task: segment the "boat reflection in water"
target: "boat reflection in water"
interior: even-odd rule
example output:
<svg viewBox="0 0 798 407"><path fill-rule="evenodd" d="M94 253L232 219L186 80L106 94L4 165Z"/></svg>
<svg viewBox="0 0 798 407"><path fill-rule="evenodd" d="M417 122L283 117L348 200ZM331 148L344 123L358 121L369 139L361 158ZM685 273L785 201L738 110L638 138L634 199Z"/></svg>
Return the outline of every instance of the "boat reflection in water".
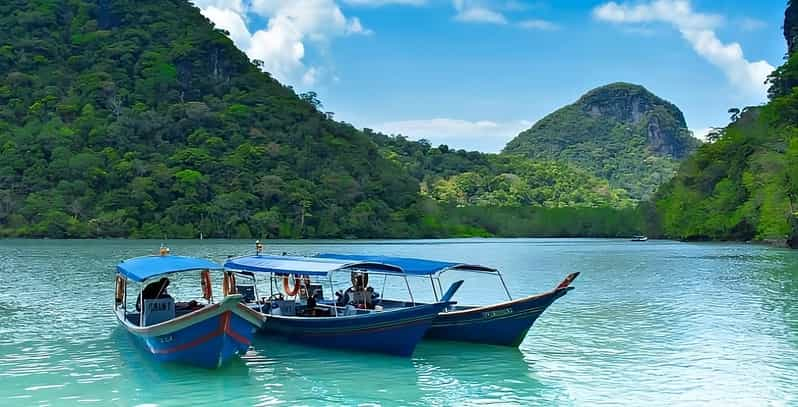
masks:
<svg viewBox="0 0 798 407"><path fill-rule="evenodd" d="M427 341L420 345L413 361L418 375L418 388L425 395L426 405L556 405L560 401L565 404L569 402L567 392L555 382L542 377L536 369L534 363L524 358L524 354L517 348L498 346L486 346L473 343L445 341Z"/></svg>
<svg viewBox="0 0 798 407"><path fill-rule="evenodd" d="M361 352L353 352L347 349L320 347L309 350L308 346L291 338L274 335L256 335L252 346L263 351L247 354L244 360L249 368L250 376L257 384L259 394L257 401L250 404L265 405L359 405L364 403L386 405L429 405L424 403L425 393L420 388L415 358L404 358L386 354Z"/></svg>
<svg viewBox="0 0 798 407"><path fill-rule="evenodd" d="M395 405L478 405L483 404L510 405L531 405L560 400L567 401L567 392L556 384L539 378L533 364L525 359L519 349L464 343L436 341L422 342L416 349L412 358L398 358L386 355L351 352L345 350L320 348L308 353L307 347L292 340L277 336L258 335L252 346L269 351L248 354L245 358L251 376L258 385L257 404L261 405L287 403L297 405L331 404L340 405L374 404Z"/></svg>

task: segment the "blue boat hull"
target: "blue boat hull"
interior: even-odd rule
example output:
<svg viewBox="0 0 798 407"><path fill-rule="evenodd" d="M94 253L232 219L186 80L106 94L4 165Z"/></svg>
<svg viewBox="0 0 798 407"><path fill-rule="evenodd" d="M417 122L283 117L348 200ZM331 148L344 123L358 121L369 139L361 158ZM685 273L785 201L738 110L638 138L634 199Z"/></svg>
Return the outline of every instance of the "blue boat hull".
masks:
<svg viewBox="0 0 798 407"><path fill-rule="evenodd" d="M254 333L259 324L256 314L250 310L233 304L215 304L206 308L165 323L144 328L133 327L123 323L135 342L144 350L152 355L154 359L160 362L177 362L207 368L218 368L233 358L246 353L252 341Z"/></svg>
<svg viewBox="0 0 798 407"><path fill-rule="evenodd" d="M544 294L484 307L458 308L451 312L444 312L439 314L426 334L426 338L440 340L460 341L516 347L520 345L529 330L540 315L555 301L574 287L563 287Z"/></svg>
<svg viewBox="0 0 798 407"><path fill-rule="evenodd" d="M443 310L447 303L435 303L437 304L422 305L396 310L350 316L328 317L291 317L266 315L262 330L264 334L281 336L305 344L322 347L381 353L406 357L411 355L439 312Z"/></svg>

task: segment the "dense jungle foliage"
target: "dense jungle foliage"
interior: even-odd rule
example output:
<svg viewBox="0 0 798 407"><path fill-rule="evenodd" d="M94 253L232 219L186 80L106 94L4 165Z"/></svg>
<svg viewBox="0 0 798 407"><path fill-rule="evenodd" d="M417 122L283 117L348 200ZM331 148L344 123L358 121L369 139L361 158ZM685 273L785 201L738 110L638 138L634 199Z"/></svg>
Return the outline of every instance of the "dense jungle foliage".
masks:
<svg viewBox="0 0 798 407"><path fill-rule="evenodd" d="M0 221L7 235L36 236L134 236L151 237L238 236L377 236L408 233L404 210L415 205L418 186L414 179L383 158L370 138L348 125L332 121L315 109L318 102L312 94L299 96L264 73L184 0L148 1L16 0L0 3L0 77L5 78L0 89Z"/></svg>
<svg viewBox="0 0 798 407"><path fill-rule="evenodd" d="M574 207L547 208L543 207L501 207L487 208L474 206L456 207L430 206L422 220L420 227L424 235L431 237L466 236L537 237L627 237L640 233L648 227L643 217L644 211L637 208L622 208L598 207L594 208Z"/></svg>
<svg viewBox="0 0 798 407"><path fill-rule="evenodd" d="M434 148L424 141L412 142L402 137L390 137L366 131L377 141L386 157L401 166L420 182L421 195L447 206L479 206L484 208L507 207L603 207L620 208L633 206L636 202L630 198L625 190L610 187L608 182L565 162L545 161L532 161L522 156L506 154L488 154L461 150L453 151L444 145Z"/></svg>
<svg viewBox="0 0 798 407"><path fill-rule="evenodd" d="M613 188L625 189L634 199L648 199L657 187L671 178L678 167L679 161L692 152L700 143L688 131L682 112L674 105L656 96L641 86L625 83L614 83L591 90L573 104L563 107L540 120L531 128L521 133L506 146L504 153L522 154L533 159L565 161L607 180Z"/></svg>
<svg viewBox="0 0 798 407"><path fill-rule="evenodd" d="M535 162L459 150L359 130L329 118L312 92L299 95L260 70L258 61L251 61L185 0L10 0L0 3L0 161L0 236L51 237L207 237L406 237L562 235L613 236L633 233L638 227L629 211L595 207L627 207L629 197L596 177L563 163Z"/></svg>
<svg viewBox="0 0 798 407"><path fill-rule="evenodd" d="M769 78L769 102L765 106L744 109L740 112L733 110L733 123L711 135L714 141L703 146L683 164L677 176L658 191L655 201L658 217L658 227L665 236L684 239L757 240L785 242L794 247L798 244L798 224L795 219L798 208L798 85L798 54L790 53L785 64L778 68ZM794 5L790 3L785 14L785 33L790 51L795 49L795 35L798 18Z"/></svg>

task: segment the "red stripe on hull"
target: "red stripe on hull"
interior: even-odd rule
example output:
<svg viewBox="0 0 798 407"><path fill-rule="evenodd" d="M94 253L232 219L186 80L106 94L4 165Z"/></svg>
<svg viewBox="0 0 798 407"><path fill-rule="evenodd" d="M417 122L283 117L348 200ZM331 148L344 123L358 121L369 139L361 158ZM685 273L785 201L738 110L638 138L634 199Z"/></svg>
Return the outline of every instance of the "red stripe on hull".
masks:
<svg viewBox="0 0 798 407"><path fill-rule="evenodd" d="M226 312L224 315L224 333L228 335L232 338L238 342L246 345L250 345L251 341L244 337L240 335L231 328L230 324L230 320L232 315L231 312Z"/></svg>
<svg viewBox="0 0 798 407"><path fill-rule="evenodd" d="M225 334L229 335L234 339L242 344L249 345L251 341L248 340L232 330L230 326L231 311L228 311L220 315L220 322L219 326L216 330L196 339L186 343L169 348L163 349L152 349L152 352L156 354L167 354L184 351L193 347L201 345L221 335Z"/></svg>

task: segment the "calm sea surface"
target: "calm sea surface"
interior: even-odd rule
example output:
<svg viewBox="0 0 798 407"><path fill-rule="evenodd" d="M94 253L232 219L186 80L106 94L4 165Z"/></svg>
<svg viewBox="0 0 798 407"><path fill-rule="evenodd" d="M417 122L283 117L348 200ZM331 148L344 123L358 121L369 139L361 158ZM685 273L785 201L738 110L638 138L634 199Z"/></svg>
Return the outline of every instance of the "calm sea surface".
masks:
<svg viewBox="0 0 798 407"><path fill-rule="evenodd" d="M0 241L0 405L220 405L483 405L798 405L798 252L741 244L691 244L661 241L634 243L621 240L571 239L473 239L417 241L268 241L267 251L307 254L327 251L412 256L482 263L502 268L514 296L532 294L553 288L568 272L582 271L573 291L559 300L539 319L519 349L440 342L422 342L411 359L308 348L277 340L259 338L244 358L215 371L152 362L134 346L111 313L114 267L119 260L155 252L160 241ZM251 254L252 241L171 241L172 253L223 260L227 255ZM502 299L500 287L493 278L469 277L456 299L467 304L486 304Z"/></svg>

